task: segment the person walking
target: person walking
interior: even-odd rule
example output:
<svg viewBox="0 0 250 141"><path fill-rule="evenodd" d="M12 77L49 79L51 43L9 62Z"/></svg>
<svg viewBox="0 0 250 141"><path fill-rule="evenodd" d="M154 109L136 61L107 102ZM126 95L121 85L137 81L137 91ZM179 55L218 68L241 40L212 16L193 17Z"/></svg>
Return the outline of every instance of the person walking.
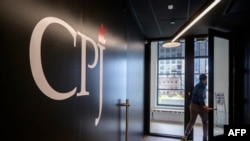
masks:
<svg viewBox="0 0 250 141"><path fill-rule="evenodd" d="M199 82L195 85L193 89L191 98L191 102L189 106L190 110L190 119L185 130L184 134L185 134L181 141L186 141L189 135L193 129L195 123L198 115L201 117L203 130L203 141L208 141L208 111L214 109L207 106L205 101L206 99L206 92L207 78L206 74L200 74L199 77Z"/></svg>

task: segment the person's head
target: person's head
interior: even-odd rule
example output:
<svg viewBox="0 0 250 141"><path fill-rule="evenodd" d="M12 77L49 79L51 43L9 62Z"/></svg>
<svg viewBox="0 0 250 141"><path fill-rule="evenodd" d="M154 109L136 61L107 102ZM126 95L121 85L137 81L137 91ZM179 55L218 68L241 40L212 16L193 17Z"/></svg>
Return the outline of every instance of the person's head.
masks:
<svg viewBox="0 0 250 141"><path fill-rule="evenodd" d="M207 75L205 74L200 74L199 78L200 82L202 82L206 84L207 80Z"/></svg>

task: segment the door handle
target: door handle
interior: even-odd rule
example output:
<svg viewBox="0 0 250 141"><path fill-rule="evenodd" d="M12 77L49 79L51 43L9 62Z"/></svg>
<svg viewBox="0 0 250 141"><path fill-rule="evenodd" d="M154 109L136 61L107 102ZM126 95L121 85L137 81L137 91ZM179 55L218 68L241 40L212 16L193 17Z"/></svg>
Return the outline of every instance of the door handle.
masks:
<svg viewBox="0 0 250 141"><path fill-rule="evenodd" d="M126 103L119 103L118 106L126 107L126 126L125 129L126 127L125 131L126 129L125 134L125 141L128 141L128 108L130 105L129 101L130 100L126 99Z"/></svg>

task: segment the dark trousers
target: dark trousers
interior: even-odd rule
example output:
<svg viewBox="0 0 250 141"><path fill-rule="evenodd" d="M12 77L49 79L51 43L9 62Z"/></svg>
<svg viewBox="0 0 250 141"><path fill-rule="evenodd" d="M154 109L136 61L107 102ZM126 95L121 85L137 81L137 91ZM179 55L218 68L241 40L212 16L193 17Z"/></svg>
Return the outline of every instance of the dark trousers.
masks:
<svg viewBox="0 0 250 141"><path fill-rule="evenodd" d="M190 119L188 124L187 125L185 132L185 136L188 136L193 129L193 127L196 121L198 114L201 118L203 127L203 138L207 138L208 136L208 112L205 110L204 110L203 106L202 106L195 104L191 103L190 106Z"/></svg>

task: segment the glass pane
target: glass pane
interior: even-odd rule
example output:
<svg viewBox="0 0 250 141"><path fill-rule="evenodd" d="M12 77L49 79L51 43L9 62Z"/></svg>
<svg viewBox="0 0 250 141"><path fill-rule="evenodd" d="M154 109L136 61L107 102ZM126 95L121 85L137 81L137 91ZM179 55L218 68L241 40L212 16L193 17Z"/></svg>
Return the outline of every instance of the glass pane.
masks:
<svg viewBox="0 0 250 141"><path fill-rule="evenodd" d="M172 106L183 106L184 104L184 90L159 90L158 93L158 104Z"/></svg>
<svg viewBox="0 0 250 141"><path fill-rule="evenodd" d="M199 56L199 47L197 43L198 42L193 43L195 44L194 47L195 47L194 50L194 56Z"/></svg>
<svg viewBox="0 0 250 141"><path fill-rule="evenodd" d="M228 124L228 114L229 106L228 108L229 102L229 52L229 41L226 39L215 37L214 40L214 107L218 109L214 111L214 136L221 135L225 134L224 133L224 128L223 126Z"/></svg>
<svg viewBox="0 0 250 141"><path fill-rule="evenodd" d="M183 74L184 72L185 66L184 59L165 59L163 60L159 60L158 67L158 74L161 75L165 74L166 75L174 74L176 75Z"/></svg>
<svg viewBox="0 0 250 141"><path fill-rule="evenodd" d="M171 89L171 90L175 89L179 90L180 89L184 89L184 84L185 86L184 81L185 83L184 79L184 75L159 75L158 82L158 89Z"/></svg>
<svg viewBox="0 0 250 141"><path fill-rule="evenodd" d="M206 73L207 72L207 68L208 64L207 63L207 59L200 59L200 73Z"/></svg>
<svg viewBox="0 0 250 141"><path fill-rule="evenodd" d="M208 39L206 38L195 38L195 44L194 42L195 48L195 53L194 51L195 56L208 56Z"/></svg>
<svg viewBox="0 0 250 141"><path fill-rule="evenodd" d="M199 42L200 50L200 56L204 56L207 55L207 49L206 51L207 47L204 41L201 42Z"/></svg>
<svg viewBox="0 0 250 141"><path fill-rule="evenodd" d="M179 106L183 107L184 105L184 81L184 75L159 75L158 82L158 96L157 103L158 105L173 106Z"/></svg>
<svg viewBox="0 0 250 141"><path fill-rule="evenodd" d="M200 73L208 73L208 58L195 58L194 61L194 72L195 74Z"/></svg>

